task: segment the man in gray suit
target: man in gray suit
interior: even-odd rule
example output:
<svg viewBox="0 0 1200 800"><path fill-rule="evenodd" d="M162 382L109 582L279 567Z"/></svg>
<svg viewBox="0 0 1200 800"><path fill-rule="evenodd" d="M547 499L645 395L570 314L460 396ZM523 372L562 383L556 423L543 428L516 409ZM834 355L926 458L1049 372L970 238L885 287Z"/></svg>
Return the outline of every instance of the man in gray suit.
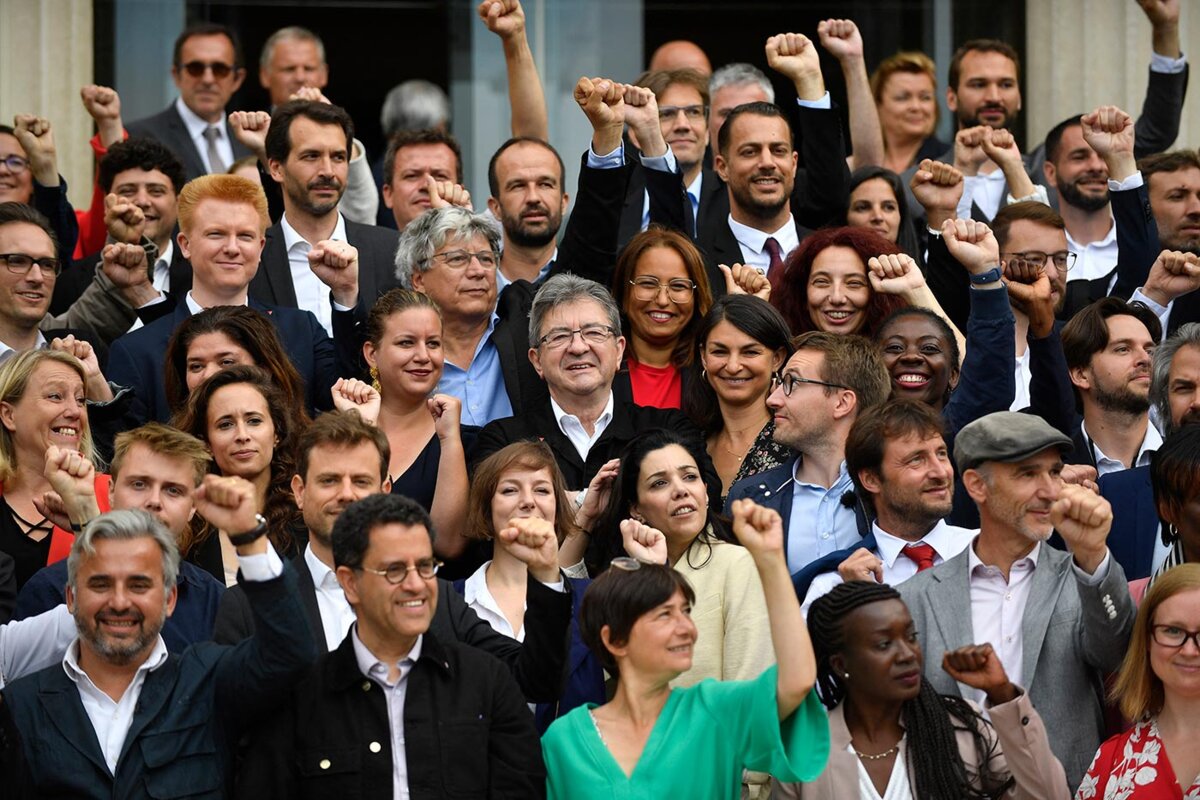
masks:
<svg viewBox="0 0 1200 800"><path fill-rule="evenodd" d="M231 135L225 109L234 92L240 87L245 76L241 49L233 32L221 25L201 24L186 29L175 42L171 74L180 94L179 98L162 112L130 123L127 127L130 135L154 138L172 150L184 164L188 181L203 174L226 172L234 161L251 153Z"/></svg>
<svg viewBox="0 0 1200 800"><path fill-rule="evenodd" d="M1071 450L1071 440L1035 415L998 411L964 426L955 442L955 455L967 491L979 508L981 531L969 548L952 559L912 577L898 587L911 612L925 653L939 653L984 641L993 645L1011 679L1025 688L1051 732L1051 748L1062 763L1072 790L1078 785L1104 736L1101 674L1117 669L1124 655L1135 616L1124 571L1105 545L1113 517L1109 503L1093 491L1061 481L1062 454ZM925 675L939 692L980 701L980 697L942 672L940 658L926 660ZM1067 543L1069 554L1044 544L1055 529Z"/></svg>

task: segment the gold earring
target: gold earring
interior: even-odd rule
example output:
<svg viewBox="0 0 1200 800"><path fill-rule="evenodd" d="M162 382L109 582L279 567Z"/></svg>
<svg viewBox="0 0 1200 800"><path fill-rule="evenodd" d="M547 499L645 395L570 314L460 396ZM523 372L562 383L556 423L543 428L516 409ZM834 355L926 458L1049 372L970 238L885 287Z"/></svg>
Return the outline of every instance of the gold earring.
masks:
<svg viewBox="0 0 1200 800"><path fill-rule="evenodd" d="M379 375L377 366L371 366L369 372L372 382L372 387L376 392L381 392L381 386L379 380Z"/></svg>

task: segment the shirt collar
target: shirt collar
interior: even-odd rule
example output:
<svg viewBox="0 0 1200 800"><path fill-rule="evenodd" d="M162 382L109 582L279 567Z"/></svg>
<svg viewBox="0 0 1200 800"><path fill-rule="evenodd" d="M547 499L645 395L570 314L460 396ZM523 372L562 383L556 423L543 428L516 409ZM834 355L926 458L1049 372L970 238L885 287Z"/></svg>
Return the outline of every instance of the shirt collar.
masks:
<svg viewBox="0 0 1200 800"><path fill-rule="evenodd" d="M533 282L536 284L544 280L558 257L558 249L556 247L550 259L540 269L537 276ZM497 296L509 285L513 282L506 277L501 269L497 265L496 274Z"/></svg>
<svg viewBox="0 0 1200 800"><path fill-rule="evenodd" d="M385 681L390 671L389 667L377 658L362 642L357 632L357 622L351 628L352 645L359 670L365 676L374 677L372 673L377 673L382 668L382 677ZM409 652L397 665L400 669L402 679L406 672L405 666L414 664L420 658L423 640L423 635L419 635Z"/></svg>
<svg viewBox="0 0 1200 800"><path fill-rule="evenodd" d="M1100 240L1094 241L1086 245L1082 245L1074 240L1069 231L1065 231L1069 250L1076 253L1081 254L1089 247L1103 248L1111 245L1116 242L1117 232L1115 220L1110 226L1105 236ZM1110 219L1112 219L1111 212Z"/></svg>
<svg viewBox="0 0 1200 800"><path fill-rule="evenodd" d="M336 587L341 588L337 580L334 571L318 558L312 550L311 543L304 550L304 559L313 581L315 587L329 589Z"/></svg>
<svg viewBox="0 0 1200 800"><path fill-rule="evenodd" d="M554 417L561 430L567 420L579 422L578 417L564 410L555 400L551 392L550 401ZM610 389L606 405L596 422L597 425L604 425L611 420L614 409L614 398L613 393Z"/></svg>
<svg viewBox="0 0 1200 800"><path fill-rule="evenodd" d="M876 549L888 568L893 566L905 546L910 544L925 543L932 547L944 562L958 553L953 546L958 534L957 529L953 529L943 520L939 520L931 530L916 542L910 542L883 531L875 521L872 526L876 541Z"/></svg>
<svg viewBox="0 0 1200 800"><path fill-rule="evenodd" d="M305 252L313 247L289 224L286 212L280 217L280 225L284 240L285 250L289 253L298 245L305 245ZM339 210L335 210L337 220L334 228L327 240L347 242L346 236L345 221Z"/></svg>
<svg viewBox="0 0 1200 800"><path fill-rule="evenodd" d="M0 341L0 363L7 361L16 351L6 343ZM47 345L47 341L39 328L37 335L37 339L33 349L44 349Z"/></svg>
<svg viewBox="0 0 1200 800"><path fill-rule="evenodd" d="M164 263L169 266L173 257L174 244L173 239L168 238L167 244L159 253L156 265L160 263Z"/></svg>
<svg viewBox="0 0 1200 800"><path fill-rule="evenodd" d="M191 138L198 139L202 137L205 131L211 124L194 113L184 102L181 97L176 100L175 107L183 121ZM216 125L221 132L219 138L224 138L226 117L223 110L220 119L215 123L210 123Z"/></svg>
<svg viewBox="0 0 1200 800"><path fill-rule="evenodd" d="M1142 466L1149 463L1149 453L1156 451L1162 447L1163 443L1162 436L1153 424L1147 424L1147 429L1132 467ZM1115 464L1120 464L1120 462L1104 453L1095 444L1086 430L1086 421L1081 421L1081 431L1085 440L1093 450L1098 466L1100 461L1105 461ZM1121 463L1121 469L1126 468Z"/></svg>
<svg viewBox="0 0 1200 800"><path fill-rule="evenodd" d="M787 222L780 228L773 232L765 232L745 225L736 221L731 214L728 219L730 229L738 243L745 246L758 254L762 254L767 238L774 238L778 241L785 256L798 245L798 238L793 217L789 215Z"/></svg>
<svg viewBox="0 0 1200 800"><path fill-rule="evenodd" d="M198 314L205 310L205 308L199 305L194 299L190 289L185 296L185 301L189 310L192 315ZM247 298L241 305L248 306L248 295Z"/></svg>
<svg viewBox="0 0 1200 800"><path fill-rule="evenodd" d="M845 460L840 463L838 476L833 485L827 489L815 484L810 484L802 481L797 477L798 473L798 469L802 466L802 456L794 461L792 473L792 479L794 484L798 487L815 488L825 492L832 492L840 488L848 489L852 482L848 473L847 466Z"/></svg>
<svg viewBox="0 0 1200 800"><path fill-rule="evenodd" d="M968 548L968 573L972 575L976 572L977 568L991 568L992 565L985 564L977 555L976 550L976 546L978 539L978 535L971 543ZM1031 567L1036 567L1038 562L1042 543L1036 542L1034 548L1025 556L1015 562L1014 565L1027 561L1030 563Z"/></svg>
<svg viewBox="0 0 1200 800"><path fill-rule="evenodd" d="M698 202L701 190L704 170L702 169L698 171L697 176L686 188L687 193L693 202Z"/></svg>
<svg viewBox="0 0 1200 800"><path fill-rule="evenodd" d="M87 673L80 667L78 659L78 652L81 645L80 639L76 638L67 649L62 662L63 669L70 680L76 684L85 679L94 685ZM137 669L138 673L155 671L163 665L169 658L169 654L163 638L159 635L151 652Z"/></svg>

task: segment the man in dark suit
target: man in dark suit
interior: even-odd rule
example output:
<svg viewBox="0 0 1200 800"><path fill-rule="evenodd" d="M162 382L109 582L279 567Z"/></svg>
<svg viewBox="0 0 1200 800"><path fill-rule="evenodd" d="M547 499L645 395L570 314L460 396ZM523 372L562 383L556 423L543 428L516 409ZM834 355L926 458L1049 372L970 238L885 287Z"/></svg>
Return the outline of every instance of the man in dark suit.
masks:
<svg viewBox="0 0 1200 800"><path fill-rule="evenodd" d="M308 546L293 560L305 616L321 652L336 652L356 618L336 578L331 535L337 518L348 505L372 494L391 491L387 473L390 450L387 438L378 428L350 412L330 412L319 416L297 440L298 470L291 485L308 530ZM571 610L571 595L551 588L560 580L557 569L541 570L535 578L532 566L528 583L524 643L501 635L477 617L448 582L439 579L439 591L431 627L445 642L456 641L481 649L506 663L530 702L557 700L565 658L566 636ZM223 595L212 638L220 644L234 644L254 634L254 618L247 594L236 586Z"/></svg>
<svg viewBox="0 0 1200 800"><path fill-rule="evenodd" d="M20 733L25 764L17 774L5 774L6 787L18 796L86 798L143 797L184 791L203 796L226 796L232 787L234 745L251 725L274 711L316 653L301 611L294 576L270 548L254 502L254 487L240 478L209 476L196 498L200 511L212 524L231 533L238 552L240 575L258 618L255 641L233 648L202 643L170 656L159 632L175 606L179 553L173 536L152 515L140 510L113 511L94 520L76 537L70 557L67 602L80 633L61 663L7 686L3 697Z"/></svg>
<svg viewBox="0 0 1200 800"><path fill-rule="evenodd" d="M873 344L859 336L808 331L795 339L796 351L781 372L782 382L767 399L774 416L776 440L801 454L778 468L742 479L729 488L726 509L737 499L746 498L779 511L783 521L790 572L795 574L820 557L856 544L870 533L870 516L862 498L857 497L845 460L845 445L853 424L861 413L884 402L891 391L891 377Z"/></svg>
<svg viewBox="0 0 1200 800"><path fill-rule="evenodd" d="M226 117L226 107L232 95L240 86L245 76L241 48L235 34L224 26L206 23L187 28L175 41L171 74L180 95L174 103L158 114L129 123L127 129L131 135L153 137L175 152L184 165L188 180L204 174L225 172L237 159L250 155L250 151L233 138Z"/></svg>
<svg viewBox="0 0 1200 800"><path fill-rule="evenodd" d="M269 317L305 384L309 408L327 408L333 405L328 391L340 376L354 374L359 357L355 351L355 311L335 311L334 326L340 333L336 341L331 339L311 312L289 308L274 308L249 300L248 288L258 268L267 220L266 201L259 185L233 175L211 175L190 181L179 198L180 233L177 244L193 266L193 286L170 313L114 341L109 362L109 377L118 384L137 389L130 413L139 423L152 419L167 421L175 410L167 405L164 382L163 353L174 329L191 315L206 308L223 305L249 305ZM309 253L310 266L331 289L332 303L353 310L358 303L357 252L347 243L326 241Z"/></svg>
<svg viewBox="0 0 1200 800"><path fill-rule="evenodd" d="M328 332L332 333L332 308L327 288L308 266L308 254L325 241L347 242L358 250L360 298L366 308L370 308L379 296L398 285L393 264L398 236L394 231L348 221L337 208L346 189L354 124L343 108L327 103L295 99L275 109L266 137L265 150L271 176L283 189L284 213L277 224L267 230L260 268L250 283L250 295L264 304L312 311Z"/></svg>
<svg viewBox="0 0 1200 800"><path fill-rule="evenodd" d="M552 277L539 288L529 312L529 358L549 392L526 406L520 415L494 420L482 429L469 456L473 465L515 441L542 440L551 448L568 488L576 492L585 489L604 464L620 455L627 444L649 428L667 428L697 440L697 450L703 452L702 435L679 410L644 407L614 394L613 383L626 343L621 335L619 310L607 288L569 273ZM719 480L706 456L701 466L712 497L719 497Z"/></svg>

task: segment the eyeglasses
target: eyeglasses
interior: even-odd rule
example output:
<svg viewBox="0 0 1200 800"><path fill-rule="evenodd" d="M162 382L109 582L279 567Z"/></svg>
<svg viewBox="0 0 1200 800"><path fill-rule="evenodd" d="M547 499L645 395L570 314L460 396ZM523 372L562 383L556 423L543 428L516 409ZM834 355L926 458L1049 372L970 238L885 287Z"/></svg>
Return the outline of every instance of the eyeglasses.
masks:
<svg viewBox="0 0 1200 800"><path fill-rule="evenodd" d="M15 155L10 155L0 159L0 163L6 166L10 173L15 174L19 174L25 171L29 166L29 160L21 156Z"/></svg>
<svg viewBox="0 0 1200 800"><path fill-rule="evenodd" d="M433 559L421 561L411 567L406 564L399 563L391 565L386 570L379 570L361 567L363 571L384 577L389 584L398 585L403 583L410 571L414 570L421 579L428 581L435 577L443 562Z"/></svg>
<svg viewBox="0 0 1200 800"><path fill-rule="evenodd" d="M1199 650L1200 648L1200 631L1190 631L1171 625L1154 625L1152 629L1152 636L1155 642L1164 647L1175 649L1182 648L1190 638Z"/></svg>
<svg viewBox="0 0 1200 800"><path fill-rule="evenodd" d="M483 269L492 270L497 268L497 259L495 253L491 251L482 251L474 253L463 250L454 250L434 255L428 260L438 260L450 269L459 270L467 268L473 257Z"/></svg>
<svg viewBox="0 0 1200 800"><path fill-rule="evenodd" d="M192 61L182 65L182 69L190 76L194 78L201 78L205 75L206 71L211 70L212 74L215 79L220 80L228 77L234 72L235 66L221 62L214 62Z"/></svg>
<svg viewBox="0 0 1200 800"><path fill-rule="evenodd" d="M577 333L586 344L593 345L603 345L609 342L617 335L617 331L607 325L586 325L579 329L555 329L538 339L538 346L543 346L550 350L558 350L567 347Z"/></svg>
<svg viewBox="0 0 1200 800"><path fill-rule="evenodd" d="M60 274L62 269L61 259L50 257L35 258L25 254L16 253L0 254L0 261L4 262L11 273L18 275L26 275L36 263L43 271L52 273L56 276Z"/></svg>
<svg viewBox="0 0 1200 800"><path fill-rule="evenodd" d="M691 122L696 122L705 119L708 111L707 107L703 105L690 105L686 106L663 106L659 107L659 118L661 122L669 122L675 119L679 112L683 112L687 120Z"/></svg>
<svg viewBox="0 0 1200 800"><path fill-rule="evenodd" d="M809 379L798 376L792 373L777 376L785 396L790 397L794 389L797 384L808 384L839 389L848 389L849 387L842 385L816 380Z"/></svg>
<svg viewBox="0 0 1200 800"><path fill-rule="evenodd" d="M1039 251L1028 251L1026 252L1017 252L1005 254L1013 265L1021 267L1028 265L1040 269L1052 260L1055 267L1061 272L1069 271L1074 265L1077 259L1077 254L1073 252L1063 251L1052 253L1046 253Z"/></svg>
<svg viewBox="0 0 1200 800"><path fill-rule="evenodd" d="M697 287L696 282L686 279L673 279L664 284L656 278L647 276L629 280L629 284L634 287L633 293L635 298L641 301L648 301L656 299L665 286L668 298L673 302L682 303L690 300Z"/></svg>

